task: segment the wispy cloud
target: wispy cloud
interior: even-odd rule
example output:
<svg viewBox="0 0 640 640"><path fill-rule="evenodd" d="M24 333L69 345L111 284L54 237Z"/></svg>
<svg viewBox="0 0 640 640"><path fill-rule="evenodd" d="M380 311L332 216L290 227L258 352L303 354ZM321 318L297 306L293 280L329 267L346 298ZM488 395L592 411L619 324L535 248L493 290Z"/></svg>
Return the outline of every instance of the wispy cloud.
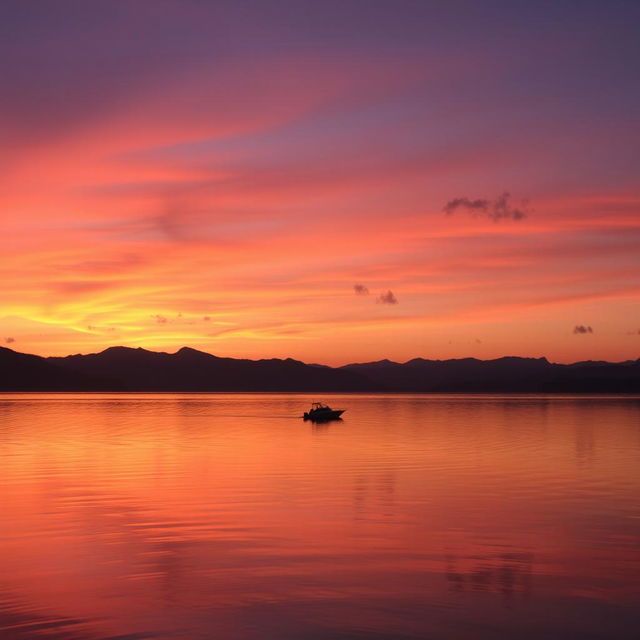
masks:
<svg viewBox="0 0 640 640"><path fill-rule="evenodd" d="M484 215L495 222L507 219L518 221L526 217L528 213L525 202L521 203L520 207L514 206L510 201L510 193L505 191L494 200L484 199L476 199L472 200L467 197L463 197L455 198L446 203L442 210L448 215L451 215L460 209L466 211L472 215Z"/></svg>
<svg viewBox="0 0 640 640"><path fill-rule="evenodd" d="M573 330L574 335L575 334L592 334L594 329L590 326L580 325L576 325Z"/></svg>
<svg viewBox="0 0 640 640"><path fill-rule="evenodd" d="M369 290L365 285L361 284L354 284L353 287L354 291L356 295L362 295L364 296L369 295L370 291Z"/></svg>
<svg viewBox="0 0 640 640"><path fill-rule="evenodd" d="M164 316L157 314L154 317L157 323L160 324L166 324L168 321L168 319Z"/></svg>
<svg viewBox="0 0 640 640"><path fill-rule="evenodd" d="M398 300L391 290L388 291L379 295L376 301L382 304L398 304Z"/></svg>
<svg viewBox="0 0 640 640"><path fill-rule="evenodd" d="M4 341L5 341L6 344L10 344L15 342L15 338L13 337L6 337Z"/></svg>

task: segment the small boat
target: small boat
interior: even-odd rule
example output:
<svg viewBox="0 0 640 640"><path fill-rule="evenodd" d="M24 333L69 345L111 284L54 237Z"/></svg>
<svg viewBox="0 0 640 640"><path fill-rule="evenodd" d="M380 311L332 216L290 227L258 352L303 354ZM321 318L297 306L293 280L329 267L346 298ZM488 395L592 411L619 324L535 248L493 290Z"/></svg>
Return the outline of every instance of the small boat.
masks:
<svg viewBox="0 0 640 640"><path fill-rule="evenodd" d="M339 419L342 414L346 410L333 410L328 406L318 402L311 404L311 409L303 415L304 420L309 420L318 422Z"/></svg>

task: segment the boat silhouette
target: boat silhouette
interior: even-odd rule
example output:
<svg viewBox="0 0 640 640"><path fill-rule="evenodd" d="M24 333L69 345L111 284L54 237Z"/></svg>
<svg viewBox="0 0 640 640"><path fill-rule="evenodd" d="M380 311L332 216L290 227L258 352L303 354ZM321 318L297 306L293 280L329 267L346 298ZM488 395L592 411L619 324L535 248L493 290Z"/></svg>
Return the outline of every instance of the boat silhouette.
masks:
<svg viewBox="0 0 640 640"><path fill-rule="evenodd" d="M315 402L311 404L311 409L303 414L303 419L318 422L340 419L345 410L335 410L324 404L319 402Z"/></svg>

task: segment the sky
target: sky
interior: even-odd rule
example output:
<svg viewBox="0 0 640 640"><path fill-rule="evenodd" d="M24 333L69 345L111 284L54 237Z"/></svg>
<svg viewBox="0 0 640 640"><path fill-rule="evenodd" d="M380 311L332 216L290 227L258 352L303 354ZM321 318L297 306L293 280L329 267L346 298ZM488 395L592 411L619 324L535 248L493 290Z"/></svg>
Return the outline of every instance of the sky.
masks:
<svg viewBox="0 0 640 640"><path fill-rule="evenodd" d="M257 358L288 357L333 365L382 359L524 356L567 362L589 359L623 360L640 358L640 39L638 2L503 2L204 0L3 0L0 4L0 345L45 356L95 352L116 344L172 352L185 345L222 356Z"/></svg>

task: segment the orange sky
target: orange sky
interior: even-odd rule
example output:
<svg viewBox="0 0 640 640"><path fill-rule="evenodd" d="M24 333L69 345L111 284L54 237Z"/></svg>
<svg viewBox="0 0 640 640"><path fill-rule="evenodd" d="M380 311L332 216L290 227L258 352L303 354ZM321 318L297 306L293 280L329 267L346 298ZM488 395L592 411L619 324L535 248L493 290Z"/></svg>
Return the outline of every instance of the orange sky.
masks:
<svg viewBox="0 0 640 640"><path fill-rule="evenodd" d="M162 15L146 4L144 12L106 16L90 13L66 24L19 14L9 44L14 72L7 87L10 98L2 123L8 142L2 151L0 234L0 340L11 349L47 355L97 351L116 344L172 351L186 345L220 355L251 357L289 357L331 364L380 359L523 356L545 356L554 361L637 358L640 354L640 191L638 187L633 87L622 88L615 74L627 54L601 56L612 37L625 43L621 23L606 24L600 38L590 39L587 18L582 31L561 34L550 26L542 43L521 16L508 16L510 33L522 46L509 56L472 32L461 42L446 41L456 18L443 15L431 40L410 25L426 16L395 16L388 33L371 25L356 33L356 21L330 36L297 15L285 26L273 16L238 16L229 8L223 29L204 6L165 2ZM203 25L233 33L239 37L216 40ZM504 192L510 193L497 221L491 215ZM164 38L170 27L182 35L171 42ZM449 216L444 206L463 198Z"/></svg>

